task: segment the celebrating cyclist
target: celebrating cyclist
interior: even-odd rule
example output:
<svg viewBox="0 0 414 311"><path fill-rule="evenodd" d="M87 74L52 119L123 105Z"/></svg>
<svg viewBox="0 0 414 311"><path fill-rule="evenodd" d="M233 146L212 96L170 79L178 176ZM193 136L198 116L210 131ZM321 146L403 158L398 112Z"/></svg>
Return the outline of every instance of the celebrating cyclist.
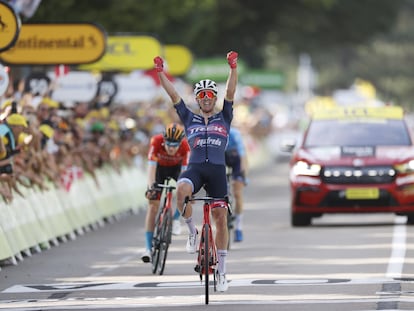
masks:
<svg viewBox="0 0 414 311"><path fill-rule="evenodd" d="M231 169L232 189L235 202L235 230L234 241L239 242L243 241L242 221L243 219L243 193L244 187L247 183L246 175L247 171L247 158L246 151L241 132L236 127L231 127L228 144L226 149L225 156L226 165Z"/></svg>
<svg viewBox="0 0 414 311"><path fill-rule="evenodd" d="M190 152L190 148L184 132L184 128L180 125L176 123L172 123L167 125L163 134L157 134L151 138L148 154L148 173L147 182L148 188L145 195L149 202L146 217L145 227L146 231L145 234L146 248L140 259L145 263L150 262L151 254L152 242L155 224L155 220L159 207L162 190L162 188L157 188L155 184L163 184L165 179L170 177L177 181L180 173L187 168ZM173 234L179 234L181 230L179 209L177 209L174 215L173 226Z"/></svg>
<svg viewBox="0 0 414 311"><path fill-rule="evenodd" d="M237 84L237 62L238 54L232 51L227 54L227 59L230 69L227 80L223 107L221 111L215 111L216 106L218 89L215 82L208 79L199 81L195 86L194 93L200 110L198 114L192 112L186 105L164 72L164 63L162 58L158 56L154 58L155 67L162 86L171 99L179 117L184 125L191 151L188 169L180 175L177 185L177 207L182 211L185 198L195 194L204 186L209 196L217 198L224 198L227 194L227 187L225 157L225 153L231 122L233 118L233 102ZM228 236L227 223L227 206L224 201L220 204L215 204L216 207L212 209L212 217L216 227L216 240L218 260L217 275L217 291L226 291L228 287L226 276L226 263ZM187 205L184 218L189 230L189 235L186 247L188 253L196 253L197 239L198 233L192 218L192 210L191 205Z"/></svg>

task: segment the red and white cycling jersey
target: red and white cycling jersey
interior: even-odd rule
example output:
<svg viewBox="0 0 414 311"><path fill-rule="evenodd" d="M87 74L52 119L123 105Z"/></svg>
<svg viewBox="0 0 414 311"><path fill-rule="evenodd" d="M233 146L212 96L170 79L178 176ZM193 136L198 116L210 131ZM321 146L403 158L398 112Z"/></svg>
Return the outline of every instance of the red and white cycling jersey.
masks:
<svg viewBox="0 0 414 311"><path fill-rule="evenodd" d="M187 166L188 164L190 153L190 148L188 142L186 138L183 139L177 151L174 155L170 155L166 152L164 144L164 139L163 134L158 134L151 138L149 150L148 155L148 160L150 161L157 162L161 166L174 166L178 165Z"/></svg>

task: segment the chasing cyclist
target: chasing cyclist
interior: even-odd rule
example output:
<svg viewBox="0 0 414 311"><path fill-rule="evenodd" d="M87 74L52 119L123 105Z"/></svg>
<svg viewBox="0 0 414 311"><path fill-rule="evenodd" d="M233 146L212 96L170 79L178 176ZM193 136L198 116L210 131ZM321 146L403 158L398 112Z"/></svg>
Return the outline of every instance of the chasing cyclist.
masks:
<svg viewBox="0 0 414 311"><path fill-rule="evenodd" d="M232 189L235 202L235 211L234 220L235 230L234 241L239 242L243 241L242 220L243 222L243 192L244 188L247 183L246 175L247 171L247 164L248 166L246 151L241 132L236 127L231 127L230 132L229 139L225 154L225 159L227 167L231 168Z"/></svg>
<svg viewBox="0 0 414 311"><path fill-rule="evenodd" d="M231 122L233 118L233 102L237 84L237 62L238 54L232 51L227 54L227 60L230 67L229 75L227 79L225 95L222 111L215 112L218 89L216 83L211 80L202 80L195 85L194 92L200 110L199 114L193 113L186 105L183 100L167 77L164 72L164 63L162 58L158 56L154 58L155 67L162 86L171 99L178 114L185 127L186 135L190 144L191 152L188 169L180 175L177 185L177 207L182 211L185 198L195 194L204 186L210 197L223 198L227 195L227 187L225 157L225 153ZM212 217L216 227L216 240L218 260L217 277L217 291L226 291L228 287L226 276L226 262L228 238L227 221L227 205L223 202L212 209ZM197 237L198 233L192 218L192 210L191 205L187 205L186 211L183 216L189 230L189 235L186 247L188 253L196 253Z"/></svg>
<svg viewBox="0 0 414 311"><path fill-rule="evenodd" d="M151 254L152 242L155 224L155 219L157 215L159 207L162 189L154 186L154 184L163 184L165 179L170 177L177 181L180 173L187 168L190 152L190 148L184 132L184 128L180 125L176 123L172 123L167 125L163 134L157 134L151 138L148 154L148 172L147 181L148 189L144 194L149 201L149 205L147 210L145 226L146 231L145 234L146 248L141 257L142 261L146 263L151 262ZM177 209L174 215L173 228L172 233L176 235L180 233L181 229L180 220L180 211Z"/></svg>

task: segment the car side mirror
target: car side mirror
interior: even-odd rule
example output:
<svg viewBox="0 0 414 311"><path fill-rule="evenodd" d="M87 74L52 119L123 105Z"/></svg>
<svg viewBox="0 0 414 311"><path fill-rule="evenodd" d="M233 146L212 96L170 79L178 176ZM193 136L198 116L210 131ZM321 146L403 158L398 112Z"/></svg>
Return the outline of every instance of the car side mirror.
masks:
<svg viewBox="0 0 414 311"><path fill-rule="evenodd" d="M284 138L280 143L280 149L285 152L292 152L294 148L295 148L297 143L296 139L292 138Z"/></svg>

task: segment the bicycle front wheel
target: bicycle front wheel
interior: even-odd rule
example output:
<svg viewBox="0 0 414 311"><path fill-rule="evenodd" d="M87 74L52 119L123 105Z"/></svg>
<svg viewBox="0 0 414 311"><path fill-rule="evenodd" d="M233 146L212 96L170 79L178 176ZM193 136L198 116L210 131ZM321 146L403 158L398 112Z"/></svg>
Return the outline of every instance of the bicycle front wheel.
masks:
<svg viewBox="0 0 414 311"><path fill-rule="evenodd" d="M209 278L210 266L209 259L211 255L209 247L209 240L210 228L208 224L204 224L203 230L204 236L204 254L203 261L204 269L203 269L205 284L205 304L209 304Z"/></svg>
<svg viewBox="0 0 414 311"><path fill-rule="evenodd" d="M152 271L154 275L155 273L156 275L158 266L160 251L160 243L162 228L162 224L161 219L162 215L160 212L157 217L156 222L154 229L154 233L152 241L152 251L151 255Z"/></svg>
<svg viewBox="0 0 414 311"><path fill-rule="evenodd" d="M158 274L161 275L163 274L167 257L169 245L171 243L172 229L172 212L170 208L164 215L163 219L161 232L160 236L159 251L158 270Z"/></svg>

